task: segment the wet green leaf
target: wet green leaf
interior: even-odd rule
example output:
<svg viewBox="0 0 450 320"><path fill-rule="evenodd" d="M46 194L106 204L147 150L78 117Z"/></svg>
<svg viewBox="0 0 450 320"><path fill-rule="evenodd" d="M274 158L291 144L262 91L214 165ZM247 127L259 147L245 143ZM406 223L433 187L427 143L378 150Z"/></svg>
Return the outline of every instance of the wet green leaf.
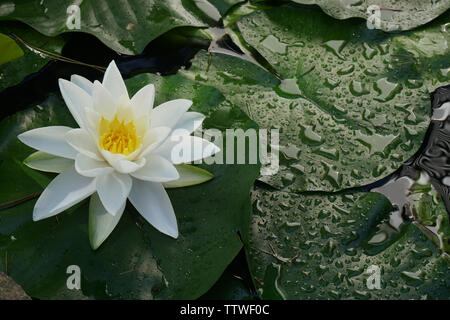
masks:
<svg viewBox="0 0 450 320"><path fill-rule="evenodd" d="M265 176L261 178L276 187L297 191L310 190L337 190L371 183L391 173L416 152L423 140L429 121L430 104L428 93L424 88L412 89L405 87L394 101L384 102L372 100L354 98L353 104L346 104L342 93L342 105L319 104L304 97L303 93L293 92L300 89L295 81L280 81L274 76L257 65L238 57L200 52L193 61L192 68L178 72L187 79L193 79L200 85L209 87L203 98L218 96L244 111L264 129L280 129L280 171L272 176ZM346 109L344 113L335 112L333 108L341 106ZM326 101L327 96L311 96ZM309 86L316 84L312 81Z"/></svg>
<svg viewBox="0 0 450 320"><path fill-rule="evenodd" d="M450 8L450 0L431 1L415 0L375 0L371 1L353 0L290 0L296 3L303 4L314 4L318 5L328 14L337 19L346 19L356 17L367 19L367 23L370 28L377 28L386 31L392 31L409 30L427 23L440 15Z"/></svg>
<svg viewBox="0 0 450 320"><path fill-rule="evenodd" d="M450 259L448 255L440 252L426 236L412 223L403 224L399 232L387 224L392 207L390 203L383 195L376 193L300 194L268 191L256 188L253 192L254 215L246 239L246 245L250 269L259 293L263 299L447 299L450 286ZM376 279L378 273L380 282Z"/></svg>
<svg viewBox="0 0 450 320"><path fill-rule="evenodd" d="M429 92L450 79L447 41L450 35L443 26L448 14L426 27L405 34L391 35L375 30L367 29L365 23L353 20L343 21L334 20L318 10L294 6L283 6L257 11L238 20L237 25L247 45L257 50L279 74L282 80L278 85L275 77L270 78L273 84L258 87L242 86L244 90L234 89L242 95L248 91L240 104L262 128L278 127L281 131L281 173L265 181L276 187L287 187L291 190L337 190L370 183L391 173L416 152L421 144L430 118L430 105ZM224 66L219 66L216 73L223 72ZM240 70L232 76L243 75Z"/></svg>
<svg viewBox="0 0 450 320"><path fill-rule="evenodd" d="M177 217L180 234L179 238L175 240L157 231L140 216L129 203L118 224L106 241L96 251L92 250L89 242L88 213L88 200L53 218L32 222L32 211L35 201L29 201L0 212L0 257L7 252L10 257L7 267L8 273L30 296L38 298L63 298L74 299L83 298L194 299L206 292L217 280L242 247L237 232L247 225L251 210L249 191L259 171L259 165L198 165L215 175L212 180L196 186L168 190ZM21 162L33 151L18 141L17 134L33 128L57 124L75 126L74 121L60 98L52 95L40 105L5 119L0 124L0 170L2 177L0 185L0 202L18 200L42 190L54 176L30 169ZM165 78L155 75L141 75L127 81L127 85L133 92L151 81L155 83L157 104L169 99L182 98L194 98L194 104L191 110L204 112L207 116L206 121L213 127L223 127L229 125L244 128L253 123L237 107L232 113L221 96L204 96L202 92L209 91L208 87L199 85L178 75ZM69 290L65 284L69 276L66 272L69 265L78 265L81 270L81 290ZM183 91L169 89L170 85L180 87ZM215 116L217 113L226 115L225 119ZM5 271L6 267L1 260L0 269ZM98 243L103 235L99 234Z"/></svg>

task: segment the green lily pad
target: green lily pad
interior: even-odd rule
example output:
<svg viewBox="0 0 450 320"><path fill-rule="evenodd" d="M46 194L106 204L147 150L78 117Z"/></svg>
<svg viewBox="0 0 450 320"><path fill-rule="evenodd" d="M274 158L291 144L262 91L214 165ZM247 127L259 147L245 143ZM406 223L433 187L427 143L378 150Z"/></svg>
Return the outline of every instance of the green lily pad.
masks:
<svg viewBox="0 0 450 320"><path fill-rule="evenodd" d="M162 234L148 224L129 204L115 230L96 252L90 248L88 232L88 205L87 200L56 217L37 222L32 222L32 211L35 201L27 201L0 212L0 256L7 252L9 257L7 266L8 274L32 297L50 299L60 298L75 299L93 298L116 299L194 299L205 293L217 280L242 247L237 231L242 229L248 222L251 210L249 191L259 171L259 165L199 165L213 174L214 178L207 182L192 187L169 189L168 192L177 217L180 235L176 240ZM17 200L41 191L55 175L34 171L21 163L33 151L16 139L18 133L37 127L59 124L74 126L74 121L60 97L51 95L44 103L5 119L0 124L0 171L3 177L0 186L0 203ZM194 98L194 104L191 110L205 112L210 126L223 127L231 124L245 129L247 125L255 125L237 107L233 113L220 96L204 97L202 92L210 89L176 76L164 78L156 75L140 75L127 81L130 92L152 81L156 84L156 105L168 98ZM79 266L81 271L81 289L68 289L66 283L71 274L66 271L71 265ZM166 90L168 83L182 87L184 91ZM213 117L217 113L227 115L225 123L218 117ZM1 271L6 267L0 264Z"/></svg>
<svg viewBox="0 0 450 320"><path fill-rule="evenodd" d="M290 0L296 3L309 5L314 4L318 5L328 14L337 19L346 19L356 17L367 19L369 27L381 29L385 31L394 31L409 30L421 25L428 23L450 8L450 0L433 1L413 0L371 0L367 1L357 0Z"/></svg>
<svg viewBox="0 0 450 320"><path fill-rule="evenodd" d="M204 27L208 26L202 20L203 13L195 6L193 1L170 0L166 1L123 0L111 2L103 1L80 1L78 6L71 0L50 0L46 1L34 0L28 0L16 3L6 0L1 0L0 5L0 20L19 20L29 25L47 36L54 36L66 32L85 32L95 36L112 49L125 54L139 54L151 40L176 27L190 26L195 27Z"/></svg>
<svg viewBox="0 0 450 320"><path fill-rule="evenodd" d="M320 105L293 91L299 86L291 81L280 81L276 77L255 64L237 57L216 53L209 55L202 50L196 56L188 70L180 70L179 74L187 79L193 79L200 85L210 87L210 92L203 97L219 95L242 110L262 128L269 129L280 129L280 171L273 175L260 177L275 187L299 192L306 190L321 190L334 191L367 184L378 180L391 173L416 152L422 142L429 122L430 104L428 94L424 88L413 89L405 88L395 101L367 103L367 110L361 110L355 97L352 104L342 106L348 109L343 115L333 111L326 105Z"/></svg>
<svg viewBox="0 0 450 320"><path fill-rule="evenodd" d="M15 41L24 54L20 57L4 64L0 64L0 90L4 90L6 88L17 84L22 81L25 77L40 70L44 65L48 63L51 59L32 51L23 44L17 40ZM15 22L8 22L0 21L0 32L10 36L15 34L28 43L34 46L56 54L61 54L61 51L66 41L61 37L47 37L21 23Z"/></svg>
<svg viewBox="0 0 450 320"><path fill-rule="evenodd" d="M442 253L413 223L403 224L399 232L391 228L387 222L392 208L391 204L383 195L376 193L349 192L333 194L300 194L268 191L256 188L253 192L254 215L245 241L251 274L254 278L254 283L263 299L447 299L450 288L450 259L447 253Z"/></svg>
<svg viewBox="0 0 450 320"><path fill-rule="evenodd" d="M241 90L233 86L234 94L241 102L241 107L249 109L249 116L263 128L280 127L281 158L280 174L263 180L278 188L288 187L290 191L315 190L338 190L371 183L391 173L416 152L421 144L430 119L430 103L429 92L450 79L448 39L450 35L443 26L448 14L426 27L400 35L387 34L380 31L367 29L364 23L356 20L340 21L332 19L318 10L288 5L261 10L245 16L236 23L247 45L257 50L280 75L281 82L274 77L264 76L274 84L261 86L245 86L246 79L257 74L256 69L248 66L245 76L231 70L232 76L246 77ZM243 69L244 61L233 68L230 61L228 69ZM217 74L225 67L222 65L216 69Z"/></svg>

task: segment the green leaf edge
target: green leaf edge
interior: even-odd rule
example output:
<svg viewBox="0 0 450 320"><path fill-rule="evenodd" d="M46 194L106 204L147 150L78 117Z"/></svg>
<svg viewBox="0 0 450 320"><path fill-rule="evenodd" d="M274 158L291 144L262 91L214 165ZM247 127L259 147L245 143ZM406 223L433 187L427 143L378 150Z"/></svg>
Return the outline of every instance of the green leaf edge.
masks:
<svg viewBox="0 0 450 320"><path fill-rule="evenodd" d="M199 180L187 182L181 182L182 178L180 173L180 179L163 183L164 187L168 189L174 188L178 188L197 185L208 181L212 179L214 176L213 174L206 170L195 166L184 164L179 164L181 165L176 165L177 171L182 168L189 171L194 174L198 175L200 177Z"/></svg>

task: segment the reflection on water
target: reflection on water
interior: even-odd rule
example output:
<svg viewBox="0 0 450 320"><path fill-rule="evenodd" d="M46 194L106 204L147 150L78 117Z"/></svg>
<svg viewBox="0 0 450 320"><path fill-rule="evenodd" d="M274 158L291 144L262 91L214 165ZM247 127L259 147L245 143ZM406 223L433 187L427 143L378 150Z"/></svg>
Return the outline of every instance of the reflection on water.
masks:
<svg viewBox="0 0 450 320"><path fill-rule="evenodd" d="M395 173L382 184L376 183L373 185L365 187L365 189L383 194L390 200L395 208L390 217L389 225L397 231L406 220L417 220L417 214L414 207L415 198L412 189L415 184L425 186L430 184L439 194L449 214L450 210L450 186L448 182L450 181L450 118L442 116L448 113L447 109L450 101L450 86L445 86L437 89L432 95L433 119L427 133L426 138L421 148L413 158L408 161ZM442 241L439 231L439 218L435 223L426 227L432 234Z"/></svg>

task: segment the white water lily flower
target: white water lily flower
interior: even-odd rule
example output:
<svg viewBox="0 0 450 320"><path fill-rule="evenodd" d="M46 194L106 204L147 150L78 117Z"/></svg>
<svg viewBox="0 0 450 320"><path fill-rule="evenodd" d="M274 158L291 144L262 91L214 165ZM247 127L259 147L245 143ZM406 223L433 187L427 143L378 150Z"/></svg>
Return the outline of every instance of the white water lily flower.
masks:
<svg viewBox="0 0 450 320"><path fill-rule="evenodd" d="M62 95L79 128L73 128L62 126L53 126L34 129L21 134L17 137L26 145L40 150L25 160L26 164L34 169L60 173L47 187L36 202L33 213L33 221L50 218L92 195L89 208L90 212L89 224L91 245L95 250L107 238L117 224L123 212L128 198L144 218L158 230L174 238L178 238L178 229L173 207L164 187L164 183L181 186L196 184L210 179L211 175L200 169L190 166L177 164L198 160L212 155L219 151L218 147L204 139L190 135L205 119L201 113L187 112L192 102L185 99L171 100L153 108L155 92L154 86L150 84L141 89L130 99L124 81L114 61L107 68L102 84L98 81L93 82L74 74L69 81L60 78L59 84ZM178 155L181 149L181 158L175 159L171 156L176 147Z"/></svg>

